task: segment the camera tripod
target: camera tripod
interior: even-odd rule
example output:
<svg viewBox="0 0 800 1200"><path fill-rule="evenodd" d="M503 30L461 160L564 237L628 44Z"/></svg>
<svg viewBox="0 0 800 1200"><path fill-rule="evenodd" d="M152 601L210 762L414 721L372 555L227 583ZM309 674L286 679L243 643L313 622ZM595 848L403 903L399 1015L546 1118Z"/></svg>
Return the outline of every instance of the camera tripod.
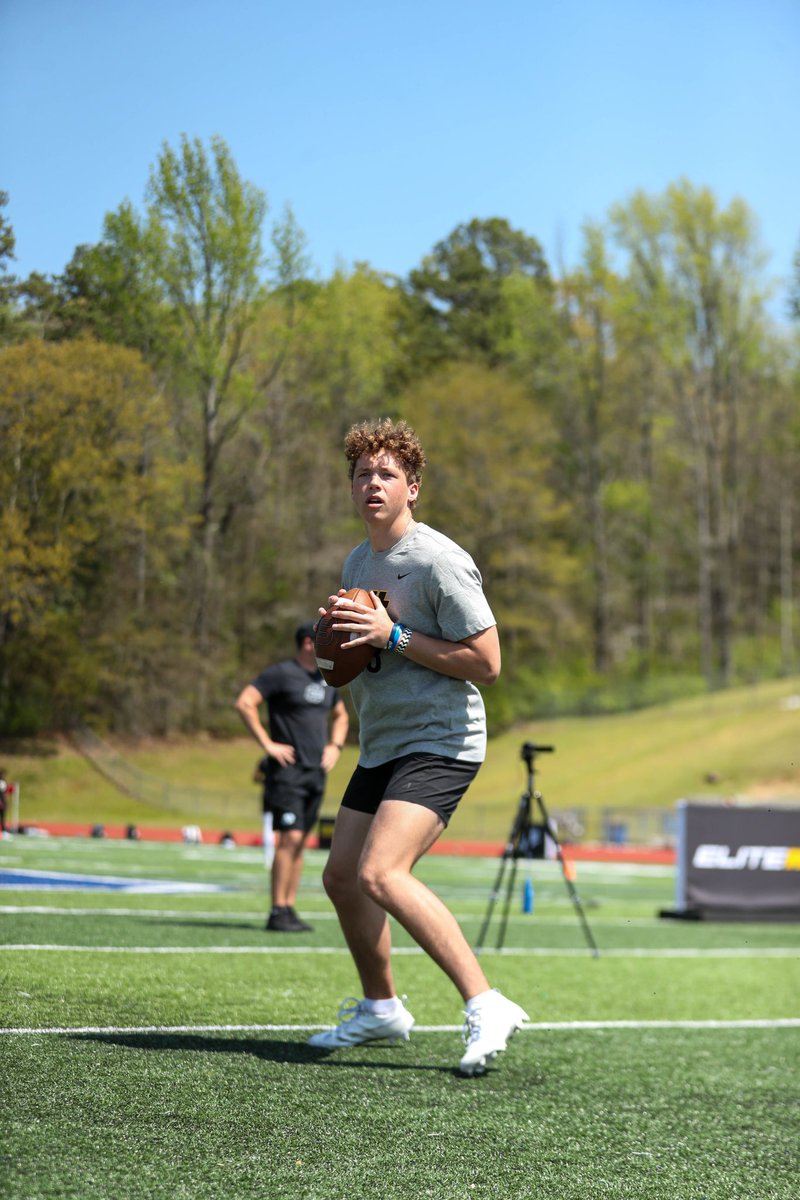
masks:
<svg viewBox="0 0 800 1200"><path fill-rule="evenodd" d="M547 812L541 792L534 788L534 760L538 754L555 752L553 746L525 743L522 748L522 757L526 763L528 772L528 786L520 800L508 840L503 850L499 871L489 901L485 917L476 942L475 953L480 955L491 920L495 905L500 895L507 864L511 861L511 868L505 894L505 903L495 949L500 949L503 945L511 900L514 890L518 859L530 854L531 820L532 801L536 801L540 810L544 832L552 839L570 898L576 910L592 955L598 957L599 951L588 923L580 898L568 873L562 849Z"/></svg>

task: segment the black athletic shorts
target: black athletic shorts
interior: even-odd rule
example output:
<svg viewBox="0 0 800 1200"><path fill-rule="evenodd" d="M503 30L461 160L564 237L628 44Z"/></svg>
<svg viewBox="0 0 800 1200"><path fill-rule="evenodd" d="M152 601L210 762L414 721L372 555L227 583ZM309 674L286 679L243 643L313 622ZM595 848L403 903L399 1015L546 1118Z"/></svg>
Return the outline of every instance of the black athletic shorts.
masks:
<svg viewBox="0 0 800 1200"><path fill-rule="evenodd" d="M326 776L321 767L306 767L295 765L280 767L276 765L273 769L268 769L264 793L264 812L272 812L274 827L277 832L298 829L308 833L315 824L323 799Z"/></svg>
<svg viewBox="0 0 800 1200"><path fill-rule="evenodd" d="M438 814L446 827L459 802L477 774L481 764L423 753L413 753L392 760L373 768L357 767L348 785L341 803L342 807L365 813L374 814L383 799L399 800L420 805Z"/></svg>

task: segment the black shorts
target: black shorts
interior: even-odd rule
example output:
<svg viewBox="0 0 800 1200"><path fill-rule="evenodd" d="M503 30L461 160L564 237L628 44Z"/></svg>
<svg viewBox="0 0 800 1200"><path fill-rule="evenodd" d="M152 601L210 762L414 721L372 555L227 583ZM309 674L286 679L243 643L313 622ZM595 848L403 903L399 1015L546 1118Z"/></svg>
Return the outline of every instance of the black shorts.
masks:
<svg viewBox="0 0 800 1200"><path fill-rule="evenodd" d="M315 824L323 799L326 776L322 767L291 766L268 769L264 792L264 813L272 812L275 831L300 830L308 833Z"/></svg>
<svg viewBox="0 0 800 1200"><path fill-rule="evenodd" d="M423 806L436 813L447 826L459 802L477 774L481 764L477 762L468 762L426 753L417 753L402 756L373 768L357 766L346 790L340 806L359 812L374 814L383 799L399 800Z"/></svg>

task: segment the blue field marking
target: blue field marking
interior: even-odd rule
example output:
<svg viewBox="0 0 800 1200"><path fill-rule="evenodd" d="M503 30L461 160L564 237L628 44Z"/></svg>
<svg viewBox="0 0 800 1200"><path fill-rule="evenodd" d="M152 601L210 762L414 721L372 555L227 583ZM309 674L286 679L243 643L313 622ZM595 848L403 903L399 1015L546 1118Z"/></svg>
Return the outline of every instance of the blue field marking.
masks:
<svg viewBox="0 0 800 1200"><path fill-rule="evenodd" d="M89 875L61 872L0 868L0 888L39 890L83 891L90 890L134 894L212 893L227 892L236 890L223 885L174 881L131 879L125 877Z"/></svg>

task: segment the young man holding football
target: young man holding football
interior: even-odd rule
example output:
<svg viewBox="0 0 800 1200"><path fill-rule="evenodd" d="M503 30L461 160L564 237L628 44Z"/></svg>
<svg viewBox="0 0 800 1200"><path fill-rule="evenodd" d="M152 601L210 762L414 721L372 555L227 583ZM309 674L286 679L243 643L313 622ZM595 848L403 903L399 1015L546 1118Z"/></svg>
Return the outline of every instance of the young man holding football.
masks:
<svg viewBox="0 0 800 1200"><path fill-rule="evenodd" d="M360 760L342 799L324 879L360 977L364 998L352 1009L340 1009L340 1025L311 1037L310 1044L331 1050L383 1038L407 1040L415 1020L396 993L391 964L391 937L387 914L392 915L450 978L466 1003L466 1049L459 1066L464 1075L481 1073L528 1016L520 1007L491 988L456 919L436 895L412 874L413 867L439 837L486 756L486 725L483 701L476 685L494 683L500 672L500 648L495 620L483 593L480 575L470 556L450 539L413 518L426 458L416 434L405 422L382 421L353 427L345 440L354 503L368 536L346 559L339 596L330 598L340 611L333 628L351 632L351 645L368 644L380 650L380 669L362 672L350 685L360 721ZM372 592L382 602L376 607L355 603L342 594L355 586Z"/></svg>

